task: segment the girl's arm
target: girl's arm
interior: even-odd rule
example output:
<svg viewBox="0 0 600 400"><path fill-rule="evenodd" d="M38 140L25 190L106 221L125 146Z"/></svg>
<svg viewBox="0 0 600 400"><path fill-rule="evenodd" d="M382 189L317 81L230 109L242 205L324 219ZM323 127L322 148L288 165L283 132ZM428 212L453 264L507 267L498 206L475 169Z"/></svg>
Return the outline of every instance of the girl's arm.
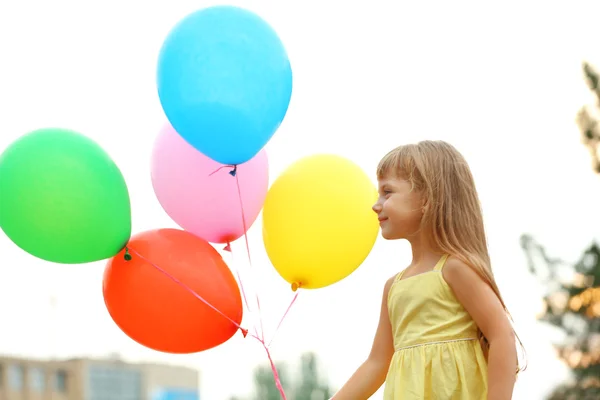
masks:
<svg viewBox="0 0 600 400"><path fill-rule="evenodd" d="M395 278L390 278L385 284L380 314L380 318L371 351L367 359L356 371L341 389L333 396L332 400L366 400L378 390L384 382L386 377L391 359L394 352L392 329L389 318L387 303L388 293Z"/></svg>
<svg viewBox="0 0 600 400"><path fill-rule="evenodd" d="M516 378L517 359L515 335L505 310L492 288L481 278L475 270L457 259L451 257L442 270L444 278L451 288L458 299L477 325L489 342L488 369L488 400L511 400Z"/></svg>

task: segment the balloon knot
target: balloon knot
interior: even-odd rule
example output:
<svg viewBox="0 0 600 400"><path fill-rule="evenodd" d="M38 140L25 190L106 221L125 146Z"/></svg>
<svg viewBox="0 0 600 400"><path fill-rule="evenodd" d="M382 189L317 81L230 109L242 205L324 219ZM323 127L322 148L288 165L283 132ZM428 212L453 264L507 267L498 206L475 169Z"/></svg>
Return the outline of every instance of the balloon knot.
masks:
<svg viewBox="0 0 600 400"><path fill-rule="evenodd" d="M133 258L132 257L129 252L129 250L126 246L124 256L124 258L125 261L129 261Z"/></svg>
<svg viewBox="0 0 600 400"><path fill-rule="evenodd" d="M230 171L229 172L230 175L234 177L236 176L237 172L237 165L232 165L233 169Z"/></svg>
<svg viewBox="0 0 600 400"><path fill-rule="evenodd" d="M291 288L293 292L296 292L300 287L301 289L301 283L299 282L294 282L291 284Z"/></svg>
<svg viewBox="0 0 600 400"><path fill-rule="evenodd" d="M232 250L231 251L231 247L230 243L227 243L225 247L224 246L223 251L231 252Z"/></svg>
<svg viewBox="0 0 600 400"><path fill-rule="evenodd" d="M244 338L246 338L248 333L248 330L244 328L240 328L241 331Z"/></svg>

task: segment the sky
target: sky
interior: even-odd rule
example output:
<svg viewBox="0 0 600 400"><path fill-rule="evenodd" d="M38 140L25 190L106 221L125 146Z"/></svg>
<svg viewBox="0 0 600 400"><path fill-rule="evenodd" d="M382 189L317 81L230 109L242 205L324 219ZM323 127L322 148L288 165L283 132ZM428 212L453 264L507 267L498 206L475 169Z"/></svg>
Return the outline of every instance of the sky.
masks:
<svg viewBox="0 0 600 400"><path fill-rule="evenodd" d="M589 204L600 196L599 178L591 172L589 155L580 142L574 116L581 105L592 101L581 75L582 60L600 61L597 42L598 2L503 1L501 5L474 1L401 2L373 0L369 2L257 1L231 1L256 12L274 27L287 47L294 74L294 92L286 119L268 146L271 183L292 161L313 153L335 153L353 160L375 179L375 167L382 155L395 146L425 139L446 139L461 150L471 165L482 200L494 270L529 356L529 368L518 380L514 399L541 399L554 383L565 377L565 368L553 357L550 332L534 320L541 306L539 285L528 273L519 242L521 233L532 233L552 254L574 261L595 236L600 209ZM149 161L155 137L165 121L156 92L157 53L170 28L186 14L217 2L182 0L175 2L23 0L0 3L0 152L25 132L56 125L76 130L94 139L112 156L126 178L132 200L134 232L176 226L162 210L152 190ZM208 352L183 356L166 355L141 347L123 334L110 319L103 302L101 290L104 262L74 266L53 264L36 259L17 248L4 234L0 234L0 353L34 357L106 356L114 352L131 361L156 361L190 366L201 370L203 399L226 400L233 394L248 394L252 388L252 367L268 360L258 342L239 336ZM303 292L279 332L272 351L275 359L294 363L303 351L317 351L333 386L339 388L367 356L377 323L382 289L385 280L411 262L407 243L378 240L370 256L352 276L325 289ZM260 292L267 335L271 333L292 296L289 285L276 274L264 252L259 219L249 232L253 269L244 260L244 242L234 243L232 265L243 272L247 286Z"/></svg>

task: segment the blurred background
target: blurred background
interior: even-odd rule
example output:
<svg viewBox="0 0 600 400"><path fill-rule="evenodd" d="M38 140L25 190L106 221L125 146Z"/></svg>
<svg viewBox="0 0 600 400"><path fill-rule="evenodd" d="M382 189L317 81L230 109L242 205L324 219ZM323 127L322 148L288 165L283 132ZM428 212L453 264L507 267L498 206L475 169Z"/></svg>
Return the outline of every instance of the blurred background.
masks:
<svg viewBox="0 0 600 400"><path fill-rule="evenodd" d="M424 139L445 139L461 150L471 165L480 191L495 273L528 354L528 368L518 379L514 399L600 399L600 257L598 233L600 186L599 176L600 56L597 31L600 3L592 0L564 2L522 1L487 2L467 1L410 3L393 1L341 2L247 0L229 2L254 10L274 26L288 49L294 73L294 91L287 118L268 146L271 182L293 161L311 153L332 152L352 159L373 176L380 157L395 146ZM134 232L176 226L162 210L152 190L149 165L153 141L165 120L156 93L156 61L162 41L172 26L187 13L218 2L182 0L176 2L25 0L0 3L0 151L24 133L46 126L67 126L93 138L111 155L124 174L131 194ZM0 399L131 400L274 400L279 398L265 351L257 341L237 335L224 345L199 354L180 356L157 353L138 345L121 332L107 313L101 292L104 263L74 266L51 264L28 256L2 234L0 240ZM290 400L327 400L367 356L375 330L384 281L411 261L408 244L379 240L368 259L352 276L328 288L301 292L273 342L272 351ZM247 233L254 264L250 275L243 240L236 241L227 261L246 272L246 285L260 294L265 331L271 336L292 297L289 285L275 273L263 249L260 218Z"/></svg>

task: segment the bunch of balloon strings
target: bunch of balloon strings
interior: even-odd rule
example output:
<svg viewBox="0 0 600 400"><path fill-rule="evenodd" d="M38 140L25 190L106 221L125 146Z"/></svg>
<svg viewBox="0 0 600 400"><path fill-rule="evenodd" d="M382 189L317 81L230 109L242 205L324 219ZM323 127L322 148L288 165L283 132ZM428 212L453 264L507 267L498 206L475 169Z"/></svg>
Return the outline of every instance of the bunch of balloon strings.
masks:
<svg viewBox="0 0 600 400"><path fill-rule="evenodd" d="M297 299L299 293L297 290L282 316L270 340L265 339L259 295L255 289L256 306L260 327L260 332L256 324L253 327L253 333L248 332L248 329L244 328L188 286L156 264L145 258L131 247L127 247L125 253L124 257L126 261L131 260L131 254L145 260L148 264L152 266L182 288L237 327L242 333L244 337L250 336L258 341L263 347L267 355L274 378L275 384L283 400L287 400L279 375L271 354L270 347L276 335L294 303ZM239 181L236 173L238 168L234 165L224 165L212 173L213 174L224 168L232 168L229 174L235 178L240 205L244 234L245 247L250 268L254 270L247 234L247 229L241 192ZM253 312L252 308L249 303L239 269L235 267L244 303L249 312ZM224 250L232 253L230 242L227 244Z"/></svg>

